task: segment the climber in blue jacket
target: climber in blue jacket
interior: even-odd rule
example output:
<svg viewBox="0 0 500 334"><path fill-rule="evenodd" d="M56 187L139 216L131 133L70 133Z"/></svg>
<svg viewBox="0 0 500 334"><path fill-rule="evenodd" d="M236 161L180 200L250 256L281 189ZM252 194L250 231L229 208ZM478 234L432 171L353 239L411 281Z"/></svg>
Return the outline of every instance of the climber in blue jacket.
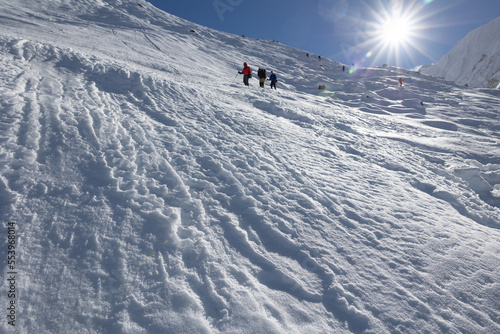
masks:
<svg viewBox="0 0 500 334"><path fill-rule="evenodd" d="M271 75L270 75L269 79L271 82L271 88L277 89L276 88L277 78L273 71L271 71Z"/></svg>

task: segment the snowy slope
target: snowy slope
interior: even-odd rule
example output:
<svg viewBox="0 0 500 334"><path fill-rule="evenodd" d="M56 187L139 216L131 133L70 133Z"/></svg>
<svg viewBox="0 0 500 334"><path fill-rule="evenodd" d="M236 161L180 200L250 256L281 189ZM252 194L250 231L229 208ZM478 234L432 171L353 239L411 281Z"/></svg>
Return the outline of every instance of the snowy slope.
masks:
<svg viewBox="0 0 500 334"><path fill-rule="evenodd" d="M147 3L124 0L38 1L3 0L0 20L0 218L3 225L0 256L3 277L9 277L7 222L16 221L16 297L9 297L10 281L2 278L0 304L5 311L13 300L16 306L15 328L4 317L0 324L3 333L500 333L500 98L495 91L466 89L446 81L395 68L365 68L350 74L341 72L341 65L328 59L306 58L304 52L267 40L254 40L210 30L162 12ZM237 73L244 61L278 73L278 91L258 88L257 79L251 79L251 88L244 87ZM399 89L398 76L405 77L405 86ZM319 93L318 84L328 87Z"/></svg>
<svg viewBox="0 0 500 334"><path fill-rule="evenodd" d="M436 63L422 68L421 71L426 74L434 76L442 77L448 80L453 81L461 85L466 85L470 87L500 89L500 40L498 37L500 30L500 16L498 18L478 28L471 32L463 39L448 53Z"/></svg>

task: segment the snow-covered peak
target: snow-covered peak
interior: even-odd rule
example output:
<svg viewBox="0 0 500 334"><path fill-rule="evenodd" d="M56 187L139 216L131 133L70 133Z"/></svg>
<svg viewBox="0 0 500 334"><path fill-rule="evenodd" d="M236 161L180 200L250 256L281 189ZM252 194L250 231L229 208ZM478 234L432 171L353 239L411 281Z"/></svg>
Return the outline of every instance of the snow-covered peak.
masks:
<svg viewBox="0 0 500 334"><path fill-rule="evenodd" d="M442 77L448 80L453 81L461 85L466 85L470 87L483 88L491 88L496 89L500 88L500 17L478 28L471 32L463 39L448 53L436 63L430 66L426 66L421 69L421 72L429 75Z"/></svg>

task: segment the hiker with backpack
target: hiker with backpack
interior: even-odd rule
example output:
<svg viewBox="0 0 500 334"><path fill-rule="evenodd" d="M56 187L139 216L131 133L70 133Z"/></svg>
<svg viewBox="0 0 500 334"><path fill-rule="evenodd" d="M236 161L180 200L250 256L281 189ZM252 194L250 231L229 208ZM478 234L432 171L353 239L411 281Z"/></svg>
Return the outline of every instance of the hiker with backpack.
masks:
<svg viewBox="0 0 500 334"><path fill-rule="evenodd" d="M252 76L251 69L247 64L248 63L244 62L244 67L242 71L238 71L239 74L243 74L243 82L246 86L250 86L249 85L248 81L251 76Z"/></svg>
<svg viewBox="0 0 500 334"><path fill-rule="evenodd" d="M275 91L276 89L276 84L278 80L277 81L276 73L275 75L273 71L271 71L271 75L269 79L271 82L271 90L274 86Z"/></svg>
<svg viewBox="0 0 500 334"><path fill-rule="evenodd" d="M266 79L267 79L267 74L265 69L263 69L259 68L258 71L259 84L261 88L264 88L264 84Z"/></svg>

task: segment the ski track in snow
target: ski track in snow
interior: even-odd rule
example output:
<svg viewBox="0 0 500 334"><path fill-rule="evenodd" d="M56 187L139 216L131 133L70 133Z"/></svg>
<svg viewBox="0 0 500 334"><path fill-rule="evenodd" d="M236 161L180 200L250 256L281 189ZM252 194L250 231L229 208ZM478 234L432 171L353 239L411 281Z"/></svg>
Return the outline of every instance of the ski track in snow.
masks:
<svg viewBox="0 0 500 334"><path fill-rule="evenodd" d="M208 30L130 2L84 1L79 8L60 11L52 18L49 10L37 12L34 4L18 9L12 0L0 22L6 29L0 36L0 161L1 221L17 220L19 228L19 333L65 333L68 328L83 333L317 333L500 332L499 230L500 186L499 128L500 99L486 90L467 90L447 82L395 68L360 69L353 75L339 73L339 63L306 59L302 52L269 41L245 39ZM240 76L231 84L232 75L214 76L218 68L228 72L240 66L239 59L276 69L280 79L277 91L243 87ZM276 47L270 57L256 51L271 44ZM395 78L405 74L405 86L399 89ZM328 89L318 94L317 84L324 83ZM12 332L4 320L1 331ZM228 55L217 55L222 46ZM50 35L60 27L60 36ZM36 25L41 38L30 27ZM6 260L4 244L0 256Z"/></svg>

